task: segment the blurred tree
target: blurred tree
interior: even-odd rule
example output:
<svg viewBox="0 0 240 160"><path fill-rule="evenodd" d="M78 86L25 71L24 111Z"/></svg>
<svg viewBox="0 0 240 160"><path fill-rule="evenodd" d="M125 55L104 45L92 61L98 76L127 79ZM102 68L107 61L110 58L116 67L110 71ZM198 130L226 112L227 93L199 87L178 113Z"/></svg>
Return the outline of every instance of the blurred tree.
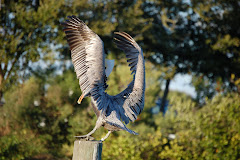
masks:
<svg viewBox="0 0 240 160"><path fill-rule="evenodd" d="M67 0L34 0L30 1L18 0L2 1L1 5L0 50L0 92L5 92L4 97L6 102L0 109L0 147L0 158L14 159L35 158L40 155L47 154L44 159L52 159L66 156L71 157L73 136L87 133L93 126L96 118L93 112L88 109L90 99L85 99L80 107L75 103L80 94L79 86L73 70L68 70L66 61L70 59L70 52L59 22L64 21L67 15L76 15L88 24L104 40L109 59L117 59L118 65L109 79L109 93L114 95L123 89L131 79L126 64L126 57L112 44L112 36L114 31L125 31L133 35L143 49L145 55L154 65L146 60L146 70L147 84L145 109L136 122L132 125L142 136L138 137L120 132L114 133L118 138L114 137L112 143L104 146L112 146L104 153L108 159L164 159L189 159L201 157L205 159L212 159L223 156L229 159L239 159L239 126L238 119L239 96L232 94L218 97L212 100L207 100L205 109L199 109L190 97L179 94L170 94L170 109L164 119L161 115L151 116L147 111L155 104L155 100L159 95L163 78L167 81L164 97L167 97L168 87L176 73L195 73L196 77L193 82L199 92L199 99L212 96L211 89L215 86L222 90L221 85L225 85L231 89L236 90L235 86L239 85L239 30L239 22L235 22L239 9L237 1L202 1L189 2L185 1L141 1ZM62 75L57 76L51 73L56 69L50 65L50 71L32 67L32 62L37 62L41 58L44 63L58 59L65 68L56 68L63 71ZM35 78L31 78L20 85L14 85L31 72L34 72ZM95 134L100 138L103 134L103 130ZM174 140L168 137L170 133L176 136ZM157 125L160 126L157 132L153 132ZM217 81L220 83L214 86L211 84ZM25 135L29 138L24 138L20 135Z"/></svg>
<svg viewBox="0 0 240 160"><path fill-rule="evenodd" d="M198 104L203 104L205 103L205 99L206 97L210 99L213 97L216 91L215 87L217 87L209 81L212 81L210 80L205 76L203 74L198 76L193 76L192 79L192 83L195 88L196 94L197 92L195 99L195 100L200 103ZM219 92L221 92L220 90ZM221 86L220 87L221 89Z"/></svg>
<svg viewBox="0 0 240 160"><path fill-rule="evenodd" d="M20 0L18 1L8 0L1 1L0 20L0 44L1 42L0 51L0 59L1 63L0 70L0 100L3 93L9 85L19 81L20 79L24 79L28 72L27 68L31 67L31 62L35 62L39 60L39 58L47 58L46 55L51 49L49 45L52 35L54 28L50 27L53 23L52 19L57 18L55 13L61 3L61 2L54 3L51 1L44 1L34 0L28 1Z"/></svg>
<svg viewBox="0 0 240 160"><path fill-rule="evenodd" d="M113 33L116 31L124 31L128 33L138 41L143 39L142 33L151 27L151 18L144 18L144 13L142 9L142 5L143 1L142 0L136 1L118 0L112 1L99 0L101 1L92 0L88 2L89 7L87 11L82 10L75 15L85 22L92 30L100 36L104 43L105 49L106 54L112 54L111 57L113 59L120 59L118 63L120 64L126 62L121 60L125 58L125 56L121 50L117 49L113 42ZM64 42L60 40L64 47L65 48L59 48L61 52L64 51L64 55L67 51L64 49L69 47L65 44L67 44L65 39Z"/></svg>
<svg viewBox="0 0 240 160"><path fill-rule="evenodd" d="M0 150L0 157L16 159L23 159L37 156L49 157L65 157L66 150L61 151L62 146L68 144L74 140L74 135L86 133L94 123L94 113L87 110L83 110L83 108L87 108L89 104L89 100L84 100L81 106L82 110L77 106L76 102L80 94L81 94L75 74L73 71L64 72L62 76L51 77L46 81L32 77L22 85L16 86L5 92L4 97L6 102L1 109L0 137L1 135L0 144L5 145L4 149ZM22 139L21 135L26 135L27 140ZM40 143L41 145L34 147ZM13 143L12 141L17 141Z"/></svg>
<svg viewBox="0 0 240 160"><path fill-rule="evenodd" d="M1 46L0 50L1 54L0 79L0 98L9 85L24 79L35 69L32 64L40 59L44 60L43 63L50 62L51 65L58 58L62 66L66 65L64 62L70 58L69 48L67 45L62 28L59 24L65 19L67 15L76 15L90 26L96 33L100 35L105 43L107 54L110 50L112 52L117 50L112 43L112 37L113 31L120 30L128 31L131 35L142 35L140 34L150 26L150 19L143 19L144 12L141 9L142 1L90 1L86 0L82 1L62 0L57 1L43 0L36 0L26 1L22 0L16 1L1 1L1 8L0 12L1 16L0 38ZM142 39L144 37L139 36L138 39Z"/></svg>
<svg viewBox="0 0 240 160"><path fill-rule="evenodd" d="M144 18L152 17L152 25L146 32L142 33L144 38L142 42L143 44L143 48L147 53L147 58L151 60L154 64L162 67L165 71L162 77L166 81L160 110L162 111L164 107L168 93L169 87L171 81L177 73L188 73L189 67L186 57L188 53L187 41L187 37L186 32L184 27L186 19L185 15L188 10L188 5L183 1L173 1L175 0L167 1L154 1L148 1L143 3L142 7L144 12Z"/></svg>
<svg viewBox="0 0 240 160"><path fill-rule="evenodd" d="M215 159L239 159L240 143L239 103L240 103L239 95L235 94L220 95L215 97L211 100L206 100L206 106L202 108L196 108L196 104L189 96L179 93L170 92L170 99L171 107L166 114L165 117L157 115L153 117L159 127L155 132L148 131L147 135L140 126L136 126L140 134L137 136L132 136L128 134L123 134L113 139L112 141L106 141L104 147L109 147L103 151L103 159L131 159L135 160L142 159L146 160L155 159ZM149 129L148 127L144 127L144 129Z"/></svg>
<svg viewBox="0 0 240 160"><path fill-rule="evenodd" d="M238 80L240 74L239 63L240 63L239 58L240 55L239 50L240 43L239 36L240 32L239 31L240 26L238 22L239 16L239 1L197 1L153 1L155 0L143 3L144 17L151 18L153 19L151 27L147 31L143 33L143 47L145 51L148 51L148 58L157 65L165 66L170 68L175 67L173 76L178 73L193 73L198 76L205 76L209 81L209 85L216 85L214 92L228 89L237 91L237 87L231 81L231 75L234 74ZM164 83L166 84L164 97L165 97L168 89L169 83ZM165 80L169 82L169 77ZM199 91L199 95L204 92Z"/></svg>
<svg viewBox="0 0 240 160"><path fill-rule="evenodd" d="M37 77L32 77L21 85L13 86L3 95L6 102L0 109L0 144L5 147L0 150L0 158L16 159L33 158L42 157L42 159L49 159L65 157L71 157L74 138L75 135L83 135L90 131L94 126L96 121L96 117L90 105L90 99L88 98L84 99L81 105L76 104L78 98L81 94L76 76L73 70L68 70L57 76L52 75L47 78ZM147 81L146 100L145 109L136 122L130 126L135 128L139 125L147 132L145 129L148 125L153 132L153 119L149 118L152 115L148 112L154 103L156 97L159 93L159 86L161 82L157 80L161 77L161 72L155 68L153 64L147 61L146 64L146 75ZM118 93L125 88L132 78L129 68L125 61L125 64L116 66L116 74L111 74L108 81L109 87L107 93L114 94ZM101 129L93 135L98 139L106 134L103 129ZM27 135L29 139L21 139L21 135ZM122 131L114 134L126 134ZM118 81L116 77L120 77Z"/></svg>
<svg viewBox="0 0 240 160"><path fill-rule="evenodd" d="M57 55L58 48L62 47L60 42L65 43L64 35L59 21L63 20L67 15L76 14L78 9L82 11L81 13L87 12L86 9L91 10L91 8L87 0L81 1L50 0L32 0L28 1L22 0L1 0L0 19L0 56L1 65L0 68L0 100L6 88L10 88L10 85L25 80L33 71L38 69L34 68L33 63L43 59L42 64L47 64L52 68L51 66L56 59L63 59L70 56L69 51L65 52L61 55ZM67 65L64 62L63 65ZM63 49L67 50L66 47Z"/></svg>
<svg viewBox="0 0 240 160"><path fill-rule="evenodd" d="M238 20L240 17L239 12L240 14L240 1L231 1L223 0L221 1L195 1L192 3L193 7L193 10L196 15L194 26L197 28L197 32L193 32L192 37L193 45L199 48L194 49L202 54L198 55L199 60L199 64L194 66L193 70L196 70L201 74L206 77L210 80L210 84L215 84L215 91L221 92L229 89L240 93L238 83L234 83L231 78L233 74L235 79L240 79L240 37L240 23Z"/></svg>
<svg viewBox="0 0 240 160"><path fill-rule="evenodd" d="M39 101L41 97L41 92L39 92L41 89L38 83L35 79L32 78L25 84L17 87L13 85L4 95L6 102L1 108L0 117L1 117L0 124L0 142L1 146L0 153L0 159L23 159L39 153L42 152L46 152L44 145L45 142L40 138L37 138L36 134L29 125L38 122L38 119L32 119L29 122L26 118L29 116L25 112L33 112L38 108L34 108L34 103L39 106ZM37 128L37 126L34 127Z"/></svg>

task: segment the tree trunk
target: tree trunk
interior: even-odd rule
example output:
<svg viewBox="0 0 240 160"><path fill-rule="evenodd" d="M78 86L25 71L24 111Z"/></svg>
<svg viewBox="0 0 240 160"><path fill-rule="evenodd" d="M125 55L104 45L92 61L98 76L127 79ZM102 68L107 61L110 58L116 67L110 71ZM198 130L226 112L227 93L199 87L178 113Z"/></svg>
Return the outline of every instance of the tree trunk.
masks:
<svg viewBox="0 0 240 160"><path fill-rule="evenodd" d="M3 96L3 86L4 76L1 66L0 67L0 103Z"/></svg>
<svg viewBox="0 0 240 160"><path fill-rule="evenodd" d="M169 90L170 81L172 80L168 79L166 80L166 84L163 97L162 98L160 109L161 112L164 112L164 108L166 101Z"/></svg>
<svg viewBox="0 0 240 160"><path fill-rule="evenodd" d="M3 94L2 90L0 88L0 103L3 95Z"/></svg>

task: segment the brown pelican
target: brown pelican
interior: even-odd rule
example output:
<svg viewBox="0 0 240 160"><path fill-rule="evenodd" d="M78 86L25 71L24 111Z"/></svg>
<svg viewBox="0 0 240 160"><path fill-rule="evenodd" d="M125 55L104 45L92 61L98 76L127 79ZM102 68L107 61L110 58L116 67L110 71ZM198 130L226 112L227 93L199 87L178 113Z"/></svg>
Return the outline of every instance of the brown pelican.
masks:
<svg viewBox="0 0 240 160"><path fill-rule="evenodd" d="M76 137L89 139L92 134L100 127L102 126L108 130L108 132L105 137L100 140L103 141L114 131L124 130L129 132L129 133L137 135L137 133L129 129L125 125L130 121L134 122L139 114L140 114L144 107L145 79L145 63L142 50L132 37L128 34L124 32L114 32L114 41L117 47L125 52L127 60L133 75L133 79L126 89L117 95L113 96L107 94L105 91L107 87L106 80L113 67L113 62L105 60L104 44L98 35L93 32L85 23L75 16L69 16L67 20L62 24L70 47L72 60L77 77L78 78L82 94L78 100L78 103L81 103L82 99L87 96L90 96L93 109L98 118L94 129L86 135ZM105 70L105 63L111 67Z"/></svg>

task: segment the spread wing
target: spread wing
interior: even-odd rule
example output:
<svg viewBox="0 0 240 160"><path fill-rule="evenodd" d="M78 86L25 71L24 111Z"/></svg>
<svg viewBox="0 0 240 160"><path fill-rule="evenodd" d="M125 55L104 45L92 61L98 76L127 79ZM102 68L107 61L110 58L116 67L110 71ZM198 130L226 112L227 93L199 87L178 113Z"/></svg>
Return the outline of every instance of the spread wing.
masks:
<svg viewBox="0 0 240 160"><path fill-rule="evenodd" d="M91 92L91 94L94 102L98 108L98 109L103 111L100 113L105 113L106 117L110 116L115 111L119 118L127 124L131 121L135 121L137 117L141 112L143 110L144 104L145 82L145 67L143 55L141 48L137 44L131 36L124 32L115 32L115 43L119 49L123 50L126 54L127 60L129 62L130 70L134 73L133 80L124 91L119 94L115 96L111 96L102 90L96 89L102 86L96 83L95 86L96 86ZM110 119L106 122L111 123L115 123L110 121Z"/></svg>
<svg viewBox="0 0 240 160"><path fill-rule="evenodd" d="M136 67L138 62L138 57L142 52L141 48L139 46L132 37L128 34L124 32L115 32L114 35L114 41L118 48L124 51L126 55L127 61L129 64L131 72L132 70L132 74L134 73L135 75L136 71Z"/></svg>
<svg viewBox="0 0 240 160"><path fill-rule="evenodd" d="M129 84L127 88L119 94L113 97L114 101L116 101L117 102L120 107L121 105L125 112L124 114L132 121L136 120L137 116L140 114L144 107L144 103L145 83L145 68L143 54L141 49L139 46L131 36L124 32L115 32L115 36L114 40L117 47L125 52L127 58L127 62L129 62L130 70L134 73L134 77L133 81ZM123 121L127 124L129 121L124 118L124 115L120 115Z"/></svg>
<svg viewBox="0 0 240 160"><path fill-rule="evenodd" d="M101 86L100 90L101 89L105 90L107 86L106 84L105 67L105 55L104 50L103 43L99 36L92 31L86 24L75 16L69 16L67 20L63 23L64 29L67 39L69 45L71 50L71 54L72 60L77 77L79 79L79 83L82 93L82 98L89 95L91 91L95 86L94 84L97 83Z"/></svg>
<svg viewBox="0 0 240 160"><path fill-rule="evenodd" d="M143 109L144 103L145 81L145 74L144 61L143 54L141 49L134 40L131 36L126 33L122 32L115 32L115 42L118 48L122 50L126 53L127 60L129 63L130 69L134 75L133 80L124 91L119 94L115 96L111 96L106 93L105 90L107 86L106 84L105 65L105 56L104 49L102 41L97 34L96 34L85 25L83 21L74 16L70 16L68 20L62 24L64 28L71 51L72 60L77 77L79 80L80 87L82 91L82 97L86 96L91 95L98 109L103 111L100 113L105 113L106 117L110 116L113 111L117 114L119 118L127 124L129 120L134 121ZM115 122L111 122L109 118L108 123L116 124ZM125 129L121 126L120 128Z"/></svg>

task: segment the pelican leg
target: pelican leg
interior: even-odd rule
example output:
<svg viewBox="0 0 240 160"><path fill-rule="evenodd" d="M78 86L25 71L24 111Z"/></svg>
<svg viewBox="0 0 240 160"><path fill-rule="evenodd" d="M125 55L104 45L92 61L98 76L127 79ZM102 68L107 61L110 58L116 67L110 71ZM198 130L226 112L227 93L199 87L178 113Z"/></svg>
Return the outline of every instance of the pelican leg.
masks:
<svg viewBox="0 0 240 160"><path fill-rule="evenodd" d="M113 131L108 131L108 132L105 137L101 139L102 142L106 140L112 132Z"/></svg>
<svg viewBox="0 0 240 160"><path fill-rule="evenodd" d="M94 138L90 136L97 130L97 129L96 125L93 130L87 134L86 135L78 136L74 136L77 138L86 138L86 140L93 140Z"/></svg>
<svg viewBox="0 0 240 160"><path fill-rule="evenodd" d="M86 138L86 140L93 140L94 138L90 136L98 129L98 128L102 126L102 120L103 119L99 118L98 119L95 126L92 131L85 135L79 136L74 136L77 138L83 138L81 139Z"/></svg>

